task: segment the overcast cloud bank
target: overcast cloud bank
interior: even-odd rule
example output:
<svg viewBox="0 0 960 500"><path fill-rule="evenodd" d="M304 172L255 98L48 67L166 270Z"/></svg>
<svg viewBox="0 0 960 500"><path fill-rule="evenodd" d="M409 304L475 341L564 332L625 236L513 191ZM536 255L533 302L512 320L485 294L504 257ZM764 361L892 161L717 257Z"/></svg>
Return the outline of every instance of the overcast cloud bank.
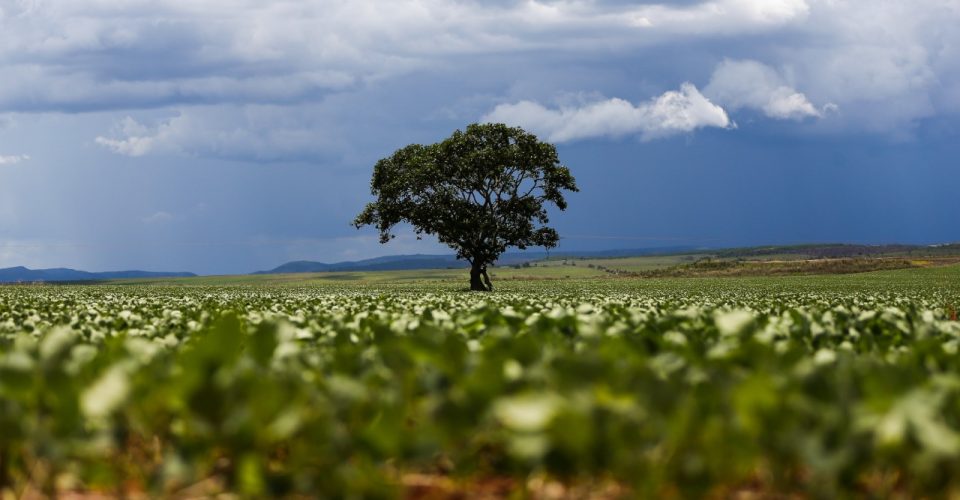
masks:
<svg viewBox="0 0 960 500"><path fill-rule="evenodd" d="M295 112L300 106L320 103L331 94L353 92L415 72L431 72L461 58L505 54L565 54L567 58L591 59L649 53L677 44L706 44L713 48L729 46L708 82L693 77L702 71L694 67L684 78L701 87L707 99L731 113L749 109L774 119L804 120L842 109L829 126L837 131L909 134L919 120L960 111L960 29L960 4L955 0L876 3L868 0L714 0L674 4L576 0L553 2L509 2L287 0L267 3L248 1L137 0L56 2L1 0L0 5L0 71L9 76L0 81L0 110L24 112L170 109L176 117L143 130L121 121L119 132L101 131L95 142L119 154L135 156L165 151L257 160L321 156L317 146L296 133L297 128L313 130L307 118ZM724 124L715 109L707 116L676 115L655 126L639 107L630 112L620 100L560 115L587 122L592 114L617 113L608 135L638 134L647 139ZM259 105L289 113L293 121L278 132L271 126L258 127L257 120L226 124L223 108L239 116ZM552 101L555 95L538 95L514 101L542 121L553 120L533 104ZM596 126L587 126L581 134L567 127L557 135L563 140L596 136ZM565 88L569 92L607 92L602 88ZM636 102L650 96L635 95L619 99ZM506 115L508 108L499 108L488 116Z"/></svg>

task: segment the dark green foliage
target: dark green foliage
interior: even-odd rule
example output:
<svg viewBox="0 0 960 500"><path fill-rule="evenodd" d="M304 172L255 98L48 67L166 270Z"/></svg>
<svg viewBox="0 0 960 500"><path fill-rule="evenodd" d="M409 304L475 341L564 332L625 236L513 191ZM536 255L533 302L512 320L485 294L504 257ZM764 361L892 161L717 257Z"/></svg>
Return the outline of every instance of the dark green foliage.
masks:
<svg viewBox="0 0 960 500"><path fill-rule="evenodd" d="M455 250L458 257L469 261L475 273L484 272L509 246L524 249L531 246L555 247L559 239L557 231L544 225L549 222L547 205L552 204L563 211L567 206L563 191L578 191L574 179L566 167L560 164L555 147L518 128L512 128L502 124L474 124L439 143L428 145L411 144L376 163L370 189L377 200L367 205L354 221L356 228L371 224L379 230L381 243L385 243L393 237L392 230L398 223L410 223L418 235L432 235Z"/></svg>

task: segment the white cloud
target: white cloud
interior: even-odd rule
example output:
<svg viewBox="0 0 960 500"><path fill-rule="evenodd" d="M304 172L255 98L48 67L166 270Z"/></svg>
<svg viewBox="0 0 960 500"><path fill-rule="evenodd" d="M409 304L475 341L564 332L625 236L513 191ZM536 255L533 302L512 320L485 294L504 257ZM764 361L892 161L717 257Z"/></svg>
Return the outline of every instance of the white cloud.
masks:
<svg viewBox="0 0 960 500"><path fill-rule="evenodd" d="M156 224L165 223L173 220L174 216L168 212L162 211L158 211L148 216L141 218L141 221L146 224Z"/></svg>
<svg viewBox="0 0 960 500"><path fill-rule="evenodd" d="M143 123L129 116L119 121L110 134L96 137L95 142L117 154L136 157L157 153L169 153L263 162L313 160L330 155L332 151L342 150L343 146L338 144L335 128L322 121L315 106L206 106L180 109L175 116L150 123Z"/></svg>
<svg viewBox="0 0 960 500"><path fill-rule="evenodd" d="M633 23L639 27L682 33L703 35L754 32L801 21L809 14L810 7L805 0L714 0L698 3L686 8L674 6L665 3L637 8L632 14Z"/></svg>
<svg viewBox="0 0 960 500"><path fill-rule="evenodd" d="M158 144L162 145L169 135L170 127L169 122L159 125L156 129L152 130L128 116L118 122L115 129L120 138L112 138L101 136L96 137L95 142L119 154L135 157L142 156L153 150Z"/></svg>
<svg viewBox="0 0 960 500"><path fill-rule="evenodd" d="M525 127L552 142L563 142L600 136L615 137L637 134L645 141L693 131L705 127L728 128L734 126L726 112L703 96L694 85L685 82L678 91L670 91L652 100L635 105L625 100L617 98L588 103L578 106L563 106L557 109L551 109L530 101L499 105L491 112L481 119L485 122L499 122Z"/></svg>
<svg viewBox="0 0 960 500"><path fill-rule="evenodd" d="M11 165L20 163L24 161L30 160L30 156L26 155L9 155L7 156L0 156L0 165Z"/></svg>
<svg viewBox="0 0 960 500"><path fill-rule="evenodd" d="M747 60L740 61L726 60L716 68L704 92L712 100L733 111L745 108L760 111L770 118L799 120L805 118L822 116L823 111L814 106L803 93L797 91L775 69L755 61ZM830 110L836 105L829 105Z"/></svg>

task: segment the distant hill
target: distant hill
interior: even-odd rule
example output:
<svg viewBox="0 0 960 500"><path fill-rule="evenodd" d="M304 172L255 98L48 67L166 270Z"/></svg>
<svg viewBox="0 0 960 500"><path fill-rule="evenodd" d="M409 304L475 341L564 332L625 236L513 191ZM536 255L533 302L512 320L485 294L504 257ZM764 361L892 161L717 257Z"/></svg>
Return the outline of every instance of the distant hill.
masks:
<svg viewBox="0 0 960 500"><path fill-rule="evenodd" d="M440 255L402 255L371 259L333 263L326 263L310 261L295 261L287 263L267 271L259 271L252 274L274 274L297 273L360 271L407 270L458 268L467 266L465 262L456 260L454 256Z"/></svg>
<svg viewBox="0 0 960 500"><path fill-rule="evenodd" d="M40 269L32 270L21 266L0 269L0 283L33 282L61 282L90 281L129 278L158 278L181 277L191 277L197 275L187 272L153 272L133 270L110 272L89 272L65 268Z"/></svg>
<svg viewBox="0 0 960 500"><path fill-rule="evenodd" d="M466 261L458 260L452 255L435 255L415 254L380 257L356 261L349 261L334 263L326 263L311 261L293 261L269 270L255 272L251 274L274 274L297 273L370 271L463 268L469 267ZM504 253L496 264L501 266L515 265L547 258L568 258L591 257L596 258L647 255L659 255L692 251L693 247L672 247L668 248L604 250L600 251L559 251L553 252L537 251Z"/></svg>

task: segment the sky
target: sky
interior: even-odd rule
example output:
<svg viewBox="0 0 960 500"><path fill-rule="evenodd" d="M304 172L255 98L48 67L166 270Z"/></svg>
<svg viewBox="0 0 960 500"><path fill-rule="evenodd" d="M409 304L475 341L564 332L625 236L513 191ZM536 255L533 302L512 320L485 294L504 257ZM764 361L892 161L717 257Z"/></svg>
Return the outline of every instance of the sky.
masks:
<svg viewBox="0 0 960 500"><path fill-rule="evenodd" d="M718 247L821 242L933 244L960 239L960 0L682 0L674 2L453 0L0 0L0 267L70 267L92 271L136 269L223 274L269 269L291 260L344 261L391 254L448 252L433 239L417 240L407 227L388 245L379 245L374 228L356 230L349 223L371 198L369 186L373 163L409 143L434 143L473 122L501 122L522 127L557 145L561 161L572 170L580 189L552 219L565 250L686 246Z"/></svg>

